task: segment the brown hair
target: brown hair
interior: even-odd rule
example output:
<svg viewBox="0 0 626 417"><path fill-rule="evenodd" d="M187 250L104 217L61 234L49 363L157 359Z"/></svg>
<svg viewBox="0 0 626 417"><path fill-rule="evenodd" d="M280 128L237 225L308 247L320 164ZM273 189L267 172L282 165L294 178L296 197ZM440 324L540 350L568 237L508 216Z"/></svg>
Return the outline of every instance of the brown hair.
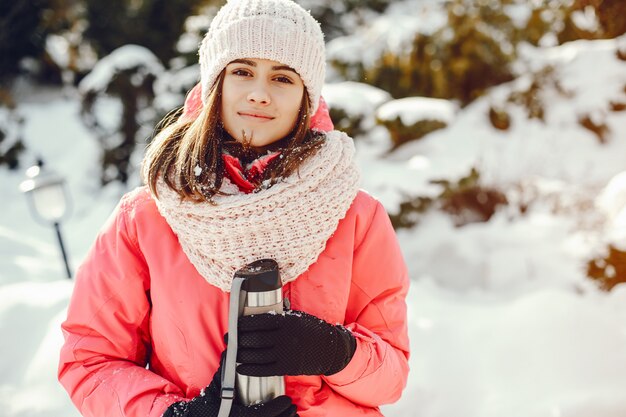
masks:
<svg viewBox="0 0 626 417"><path fill-rule="evenodd" d="M224 169L221 156L224 149L242 159L253 159L254 151L243 146L228 135L223 128L221 122L221 101L224 71L221 72L216 81L200 114L194 120L175 118L180 112L166 118L157 126L164 126L148 147L142 166L143 179L154 195L158 196L156 184L161 174L168 187L177 192L181 198L199 202L204 201L212 202L212 197L220 192L224 176ZM257 191L277 183L280 179L292 174L310 157L320 148L325 138L324 134L314 132L309 129L310 121L309 94L305 88L297 121L291 133L286 137L273 144L273 148L281 151L281 157L274 160L265 170L262 178L255 183Z"/></svg>

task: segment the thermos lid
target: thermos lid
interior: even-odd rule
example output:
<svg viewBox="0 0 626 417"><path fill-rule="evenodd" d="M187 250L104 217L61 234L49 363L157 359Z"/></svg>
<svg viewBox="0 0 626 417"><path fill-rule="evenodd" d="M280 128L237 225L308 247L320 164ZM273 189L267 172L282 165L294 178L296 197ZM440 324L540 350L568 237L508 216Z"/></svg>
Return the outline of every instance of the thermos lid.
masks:
<svg viewBox="0 0 626 417"><path fill-rule="evenodd" d="M278 265L276 261L272 259L262 259L249 264L235 272L235 277L246 278L242 285L242 290L249 292L262 292L280 289L282 285L280 278Z"/></svg>

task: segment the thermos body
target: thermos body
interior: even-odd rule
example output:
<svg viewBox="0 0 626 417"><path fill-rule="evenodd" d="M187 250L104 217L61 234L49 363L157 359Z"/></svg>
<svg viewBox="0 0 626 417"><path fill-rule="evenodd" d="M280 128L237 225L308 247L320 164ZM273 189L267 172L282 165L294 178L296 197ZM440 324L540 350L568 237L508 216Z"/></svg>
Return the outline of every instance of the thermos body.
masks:
<svg viewBox="0 0 626 417"><path fill-rule="evenodd" d="M245 305L244 303L243 315L249 315L274 312L279 313L283 313L283 305L282 288L271 291L257 292L246 292L247 299Z"/></svg>
<svg viewBox="0 0 626 417"><path fill-rule="evenodd" d="M275 261L267 259L252 263L245 268L237 272L236 276L246 277L240 295L240 308L239 315L249 315L266 313L275 314L282 314L283 310L282 283L279 276L278 267ZM285 394L284 376L257 377L242 375L236 373L236 385L238 397L242 404L249 405L266 402L278 396Z"/></svg>

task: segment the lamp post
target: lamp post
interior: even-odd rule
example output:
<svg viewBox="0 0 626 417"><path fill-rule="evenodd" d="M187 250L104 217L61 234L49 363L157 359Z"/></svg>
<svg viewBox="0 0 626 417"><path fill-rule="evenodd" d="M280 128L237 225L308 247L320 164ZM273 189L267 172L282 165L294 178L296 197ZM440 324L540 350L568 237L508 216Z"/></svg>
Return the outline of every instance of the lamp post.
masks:
<svg viewBox="0 0 626 417"><path fill-rule="evenodd" d="M20 189L25 195L31 212L34 218L41 223L47 225L52 225L55 229L64 264L68 278L72 278L71 270L69 265L68 258L63 241L60 224L68 212L69 200L69 196L65 183L65 179L54 172L44 168L43 160L38 160L37 164L29 168L26 172L27 179L20 184Z"/></svg>

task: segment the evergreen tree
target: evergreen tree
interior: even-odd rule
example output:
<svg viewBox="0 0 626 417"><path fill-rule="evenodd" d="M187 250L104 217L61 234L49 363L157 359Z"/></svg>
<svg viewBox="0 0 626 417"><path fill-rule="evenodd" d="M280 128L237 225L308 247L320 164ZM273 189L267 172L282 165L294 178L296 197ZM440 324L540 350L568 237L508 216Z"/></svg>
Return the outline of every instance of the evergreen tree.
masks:
<svg viewBox="0 0 626 417"><path fill-rule="evenodd" d="M164 64L177 55L175 46L182 32L185 19L202 3L207 1L198 0L85 0L86 14L88 25L83 36L91 42L99 56L103 56L126 44L136 44L149 48Z"/></svg>
<svg viewBox="0 0 626 417"><path fill-rule="evenodd" d="M41 25L43 13L49 4L49 0L30 0L26 1L0 0L0 58L0 82L6 83L9 77L19 72L19 64L22 58L29 56L38 57L44 49L45 43L45 35Z"/></svg>

